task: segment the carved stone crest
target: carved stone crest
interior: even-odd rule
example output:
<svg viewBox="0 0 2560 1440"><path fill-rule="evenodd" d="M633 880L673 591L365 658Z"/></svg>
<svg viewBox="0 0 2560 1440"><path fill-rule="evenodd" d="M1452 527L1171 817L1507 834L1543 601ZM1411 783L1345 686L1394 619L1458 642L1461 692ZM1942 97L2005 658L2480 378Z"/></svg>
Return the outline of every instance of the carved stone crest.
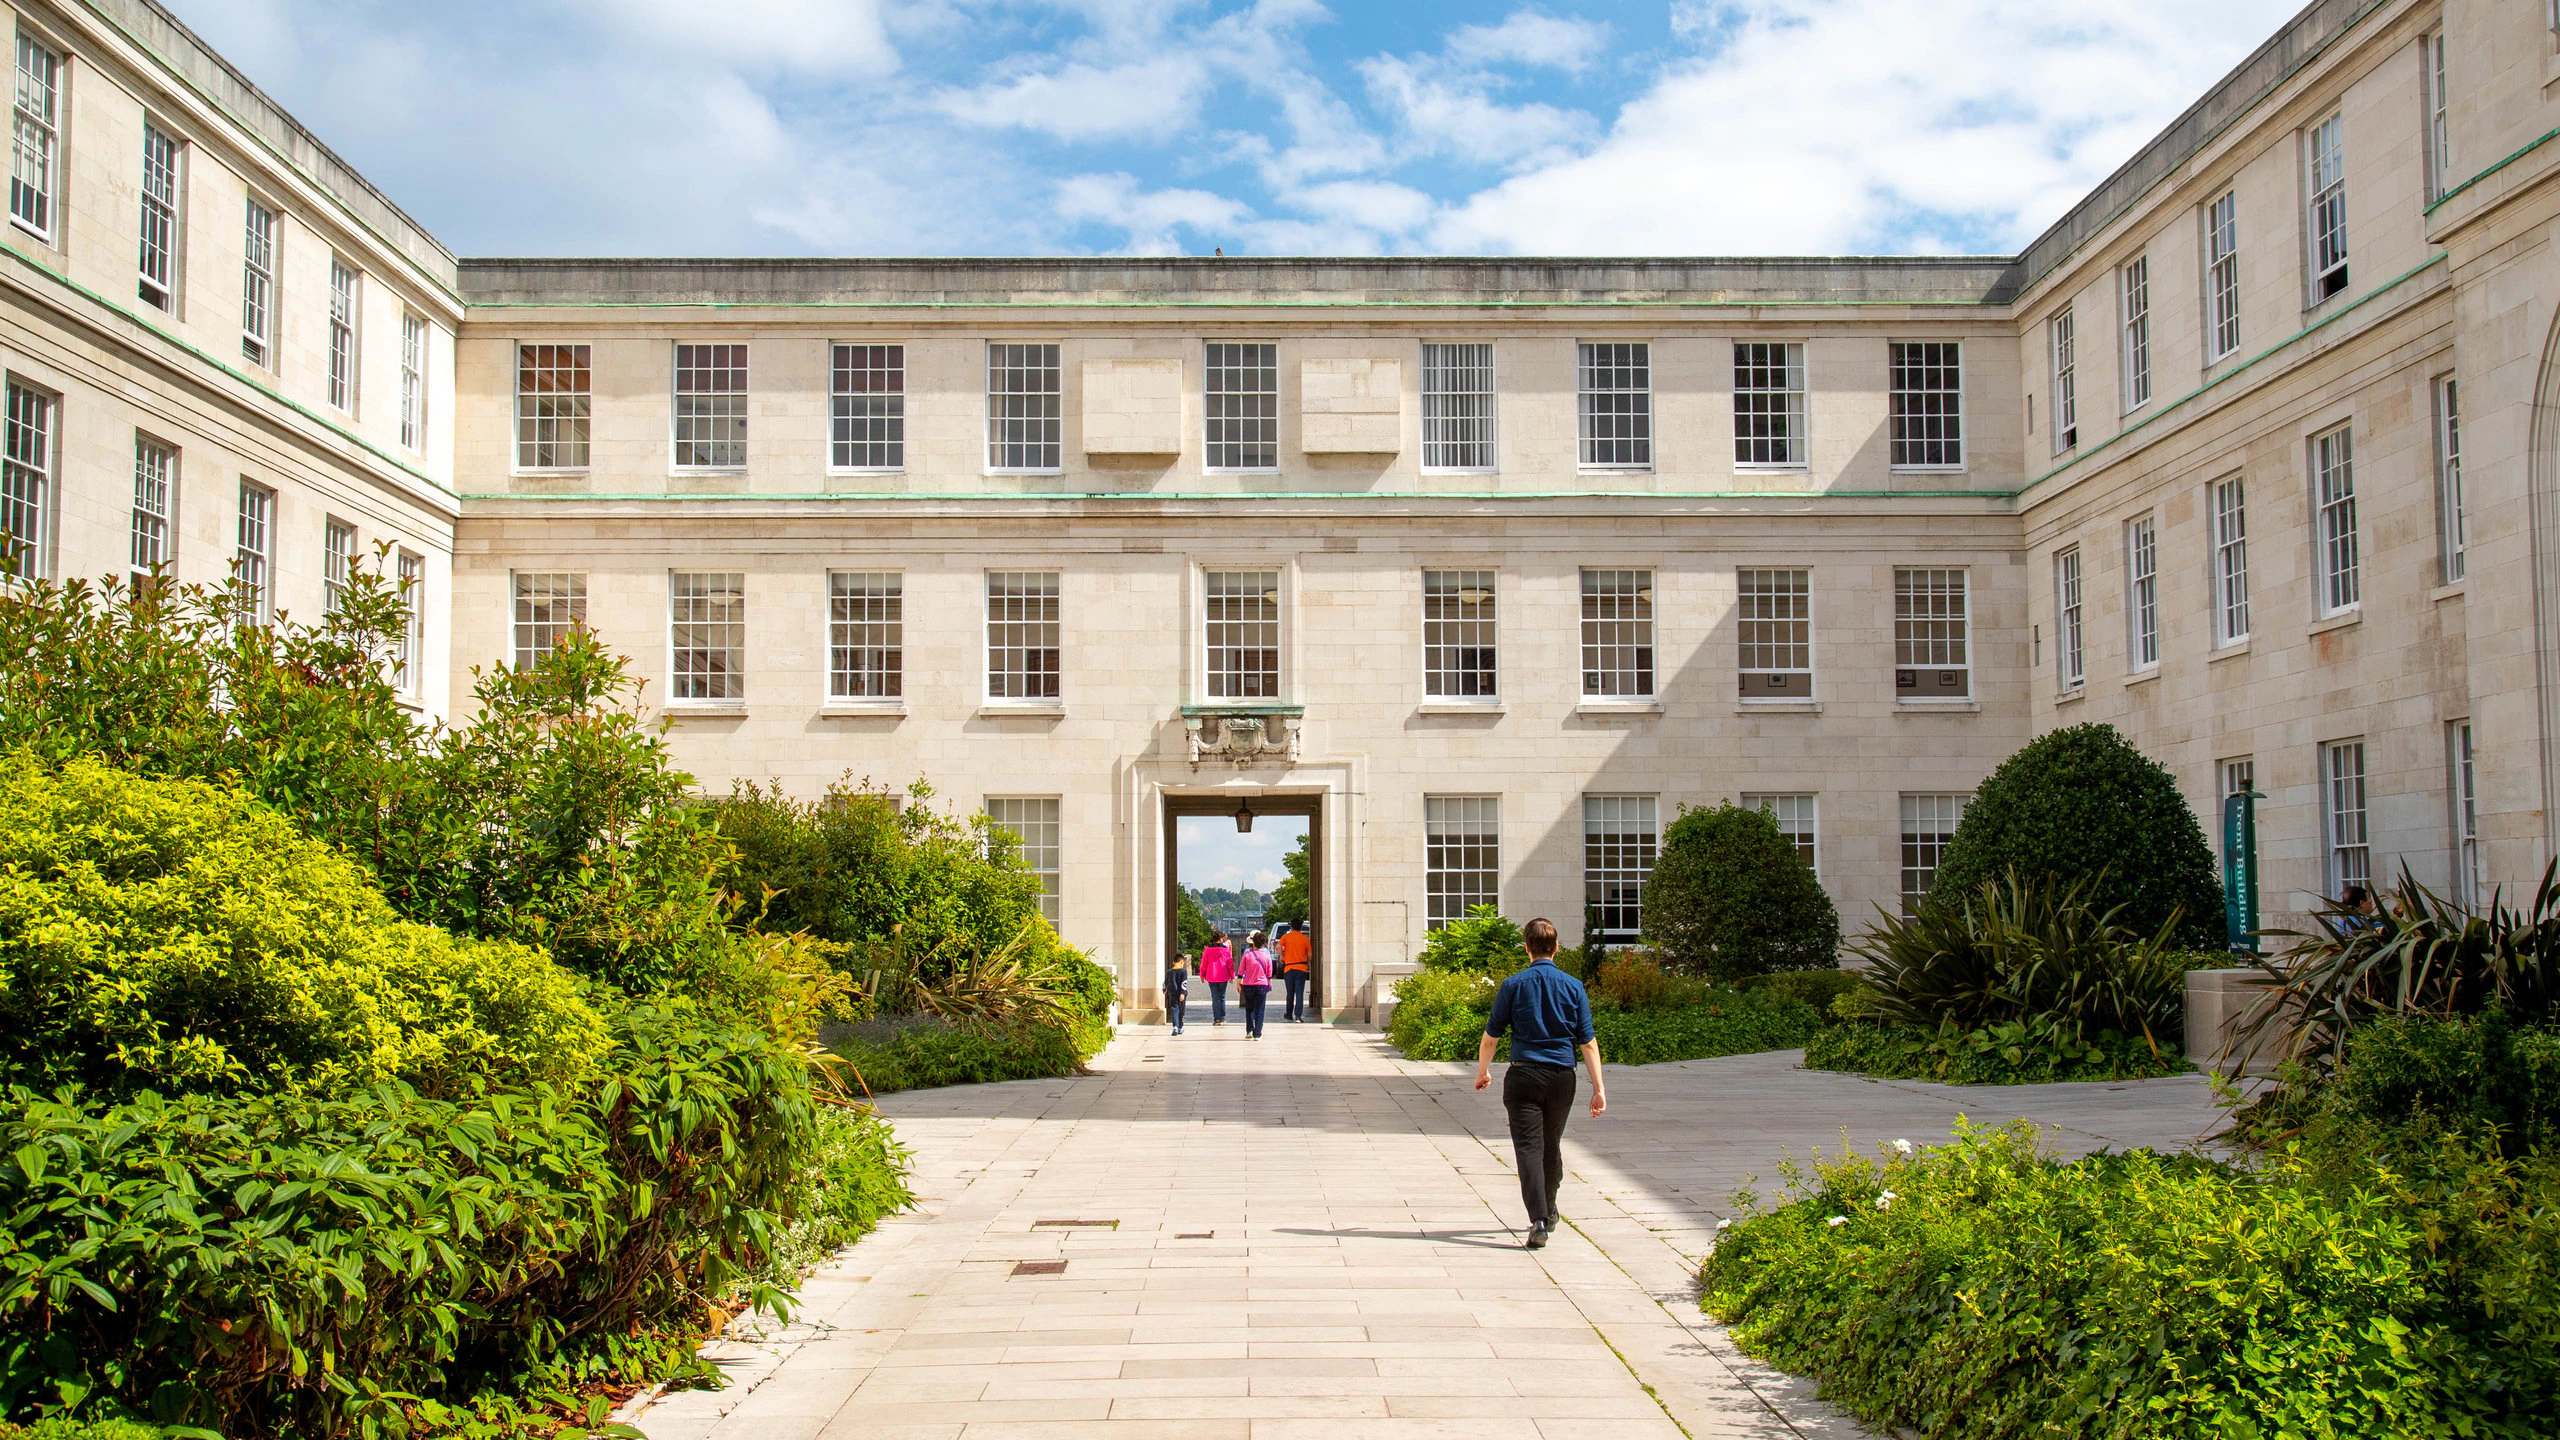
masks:
<svg viewBox="0 0 2560 1440"><path fill-rule="evenodd" d="M1222 713L1213 711L1183 716L1190 761L1194 765L1212 761L1243 765L1294 762L1299 755L1300 721L1295 715L1275 714Z"/></svg>

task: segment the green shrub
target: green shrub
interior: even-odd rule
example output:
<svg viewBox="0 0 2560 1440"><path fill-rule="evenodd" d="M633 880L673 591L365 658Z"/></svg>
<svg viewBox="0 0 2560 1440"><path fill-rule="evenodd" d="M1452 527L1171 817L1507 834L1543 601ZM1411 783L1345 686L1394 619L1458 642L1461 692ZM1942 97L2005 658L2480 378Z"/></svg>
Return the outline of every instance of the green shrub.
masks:
<svg viewBox="0 0 2560 1440"><path fill-rule="evenodd" d="M0 1440L166 1440L172 1433L162 1428L123 1419L105 1418L78 1420L66 1416L41 1420L30 1426L20 1427L0 1422ZM190 1440L202 1440L202 1431Z"/></svg>
<svg viewBox="0 0 2560 1440"><path fill-rule="evenodd" d="M461 939L395 917L363 872L255 801L201 783L144 779L76 758L54 770L21 749L0 758L0 1081L46 1086L72 1081L119 1092L145 1086L367 1086L398 1077L430 1091L452 1091L474 1076L509 1082L582 1076L608 1048L605 1026L568 973L525 946Z"/></svg>
<svg viewBox="0 0 2560 1440"><path fill-rule="evenodd" d="M1623 1010L1658 1008L1668 1001L1672 992L1672 979L1650 955L1624 952L1602 963L1596 986L1592 987L1591 1002L1595 1007L1604 1005Z"/></svg>
<svg viewBox="0 0 2560 1440"><path fill-rule="evenodd" d="M1773 995L1710 989L1692 992L1681 1003L1631 1011L1596 1005L1593 1026L1606 1063L1643 1064L1790 1048L1804 1043L1822 1024L1815 1008ZM1499 981L1481 972L1425 972L1400 980L1387 1036L1409 1059L1447 1061L1474 1059ZM1507 1059L1507 1039L1496 1052Z"/></svg>
<svg viewBox="0 0 2560 1440"><path fill-rule="evenodd" d="M1935 873L1931 895L1959 904L2012 870L2030 882L2092 880L2086 901L2098 911L2121 909L2120 924L2150 936L2176 919L2176 943L2201 948L2219 948L2225 941L2221 891L2214 860L2198 821L2168 771L2129 744L2109 724L2089 723L2048 732L2017 751L1977 788Z"/></svg>
<svg viewBox="0 0 2560 1440"><path fill-rule="evenodd" d="M881 1218L909 1207L915 1198L906 1181L911 1167L909 1151L897 1141L888 1123L868 1106L828 1105L816 1110L809 1156L797 1175L796 1190L787 1210L792 1218L776 1237L760 1280L780 1290L796 1287L801 1274L874 1229Z"/></svg>
<svg viewBox="0 0 2560 1440"><path fill-rule="evenodd" d="M1644 934L1664 967L1729 983L1766 972L1835 968L1841 932L1836 911L1812 871L1766 811L1725 804L1710 810L1685 809L1663 834L1659 857L1644 888Z"/></svg>
<svg viewBox="0 0 2560 1440"><path fill-rule="evenodd" d="M1857 972L1828 969L1824 970L1780 971L1753 977L1741 982L1738 989L1807 1004L1827 1013L1836 1001L1859 990L1863 982Z"/></svg>
<svg viewBox="0 0 2560 1440"><path fill-rule="evenodd" d="M1475 1036L1481 1035L1499 981L1481 970L1424 970L1396 981L1394 1008L1388 1022L1387 1039L1411 1058L1452 1058L1435 1053L1447 1047L1445 1039L1430 1046L1434 1055L1421 1054L1425 1036L1453 1026L1473 1028L1466 1041L1468 1055L1472 1057Z"/></svg>
<svg viewBox="0 0 2560 1440"><path fill-rule="evenodd" d="M1074 1030L1061 1023L1025 1019L1008 1022L950 1021L927 1015L863 1024L830 1047L860 1077L863 1087L876 1096L912 1089L1071 1075L1080 1070L1088 1052L1081 1051Z"/></svg>
<svg viewBox="0 0 2560 1440"><path fill-rule="evenodd" d="M1417 962L1427 971L1463 971L1507 973L1526 959L1521 929L1501 916L1493 906L1472 906L1464 918L1448 922L1428 934Z"/></svg>
<svg viewBox="0 0 2560 1440"><path fill-rule="evenodd" d="M2560 1027L2523 1023L2501 1007L2475 1017L2445 1019L2420 1015L2383 1017L2359 1025L2348 1039L2343 1062L2323 1075L2287 1066L2286 1082L2240 1112L2234 1136L2262 1145L2279 1144L2293 1137L2343 1128L2427 1126L2495 1136L2502 1153L2514 1157L2560 1147Z"/></svg>
<svg viewBox="0 0 2560 1440"><path fill-rule="evenodd" d="M1855 1073L1877 1078L1920 1079L1953 1084L2005 1084L2127 1080L2181 1073L2189 1067L2177 1051L2111 1032L2084 1039L2062 1031L2049 1017L2032 1016L1971 1029L1958 1028L1951 1022L1935 1030L1883 1025L1863 1018L1830 1024L1806 1040L1805 1068Z"/></svg>

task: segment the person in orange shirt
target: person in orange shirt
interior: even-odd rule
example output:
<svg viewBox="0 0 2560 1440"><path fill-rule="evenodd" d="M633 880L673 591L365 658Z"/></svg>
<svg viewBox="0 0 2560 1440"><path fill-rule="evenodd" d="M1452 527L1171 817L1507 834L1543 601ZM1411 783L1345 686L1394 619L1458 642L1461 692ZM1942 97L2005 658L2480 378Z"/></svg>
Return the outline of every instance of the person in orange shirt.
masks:
<svg viewBox="0 0 2560 1440"><path fill-rule="evenodd" d="M1301 925L1283 924L1277 943L1286 994L1284 1019L1291 1023L1302 1023L1305 1019L1305 996L1309 980L1312 945Z"/></svg>

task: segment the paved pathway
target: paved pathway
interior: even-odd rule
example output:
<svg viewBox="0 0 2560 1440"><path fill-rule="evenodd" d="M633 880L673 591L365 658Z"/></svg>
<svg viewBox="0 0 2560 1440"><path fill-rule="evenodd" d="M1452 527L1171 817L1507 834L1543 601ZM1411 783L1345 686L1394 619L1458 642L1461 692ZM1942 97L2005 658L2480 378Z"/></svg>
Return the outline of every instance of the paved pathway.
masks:
<svg viewBox="0 0 2560 1440"><path fill-rule="evenodd" d="M1961 1090L1801 1071L1792 1052L1613 1070L1610 1114L1593 1122L1577 1103L1561 1205L1571 1224L1542 1252L1518 1248L1519 1201L1498 1103L1469 1089L1471 1066L1404 1062L1373 1032L1275 1024L1261 1043L1200 1023L1178 1039L1157 1027L1127 1028L1084 1078L917 1091L881 1103L916 1156L919 1203L810 1279L798 1323L714 1347L730 1388L665 1396L636 1420L653 1440L1301 1440L1650 1440L1861 1435L1805 1387L1742 1356L1695 1305L1695 1267L1735 1186L1754 1179L1774 1191L1779 1158L1840 1145L1943 1140L1959 1113L2056 1125L2058 1149L2187 1144L2214 1122L2201 1081ZM1064 1260L1062 1273L1016 1273L1017 1263Z"/></svg>

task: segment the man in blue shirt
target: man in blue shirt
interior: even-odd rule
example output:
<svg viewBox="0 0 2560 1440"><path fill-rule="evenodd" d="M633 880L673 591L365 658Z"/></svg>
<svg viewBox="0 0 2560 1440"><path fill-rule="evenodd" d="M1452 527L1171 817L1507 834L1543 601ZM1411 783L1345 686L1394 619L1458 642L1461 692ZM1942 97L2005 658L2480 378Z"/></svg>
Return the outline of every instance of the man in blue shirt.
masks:
<svg viewBox="0 0 2560 1440"><path fill-rule="evenodd" d="M1525 1245L1533 1250L1545 1246L1558 1220L1556 1200L1562 1174L1561 1144L1575 1090L1574 1058L1578 1050L1591 1076L1590 1114L1597 1118L1606 1108L1601 1059L1585 986L1553 964L1559 938L1553 922L1539 917L1523 928L1524 941L1531 963L1505 980L1499 989L1480 1042L1476 1090L1489 1088L1491 1063L1500 1039L1508 1031L1512 1049L1502 1091L1523 1198L1532 1224Z"/></svg>

